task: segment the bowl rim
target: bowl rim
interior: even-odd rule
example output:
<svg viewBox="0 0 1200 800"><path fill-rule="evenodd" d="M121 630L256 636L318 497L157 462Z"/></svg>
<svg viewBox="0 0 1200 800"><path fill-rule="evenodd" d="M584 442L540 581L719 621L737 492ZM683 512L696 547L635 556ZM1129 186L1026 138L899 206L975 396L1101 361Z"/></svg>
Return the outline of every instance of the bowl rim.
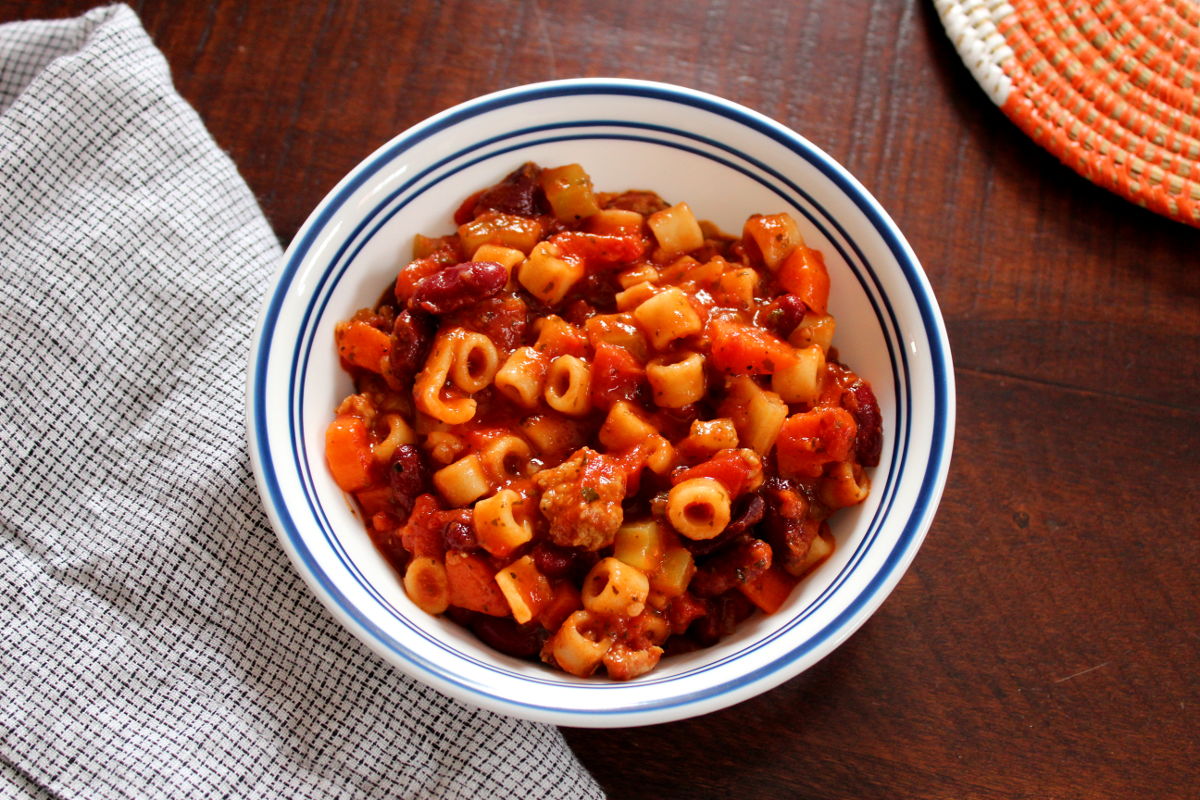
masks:
<svg viewBox="0 0 1200 800"><path fill-rule="evenodd" d="M248 446L260 497L277 536L298 572L334 617L384 659L406 673L458 699L510 715L559 724L594 727L608 727L653 724L697 715L740 702L796 675L830 653L865 622L887 598L915 556L931 524L946 481L953 444L955 421L955 385L949 344L938 304L915 254L887 212L845 168L798 133L760 113L720 97L671 84L619 78L582 78L534 83L490 93L446 109L401 132L363 159L327 193L290 242L268 291L249 352L246 389L246 418ZM842 613L804 644L809 658L778 658L766 674L758 674L736 690L685 698L672 705L651 708L635 707L583 711L541 706L485 693L469 682L452 682L393 648L360 610L348 607L316 574L312 554L300 550L276 478L264 461L266 368L273 341L266 335L287 294L283 279L301 268L312 246L340 207L391 158L439 131L489 111L536 100L589 94L626 95L688 105L727 118L775 141L822 172L859 209L885 243L904 276L925 328L936 408L927 465L904 533L886 560Z"/></svg>

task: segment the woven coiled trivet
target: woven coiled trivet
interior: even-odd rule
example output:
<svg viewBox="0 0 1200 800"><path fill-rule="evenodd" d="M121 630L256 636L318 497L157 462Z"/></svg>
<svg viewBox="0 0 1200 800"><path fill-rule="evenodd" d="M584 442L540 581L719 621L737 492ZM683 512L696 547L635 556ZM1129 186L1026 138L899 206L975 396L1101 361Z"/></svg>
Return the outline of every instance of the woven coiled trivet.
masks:
<svg viewBox="0 0 1200 800"><path fill-rule="evenodd" d="M948 34L970 71L995 103L1029 136L1089 180L1167 217L1200 227L1200 0L933 0Z"/></svg>

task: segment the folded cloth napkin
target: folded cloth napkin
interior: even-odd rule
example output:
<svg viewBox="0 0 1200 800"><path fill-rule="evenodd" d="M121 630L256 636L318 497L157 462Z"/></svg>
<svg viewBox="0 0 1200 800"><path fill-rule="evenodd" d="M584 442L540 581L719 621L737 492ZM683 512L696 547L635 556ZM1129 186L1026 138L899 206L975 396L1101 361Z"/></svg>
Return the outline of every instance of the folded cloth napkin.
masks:
<svg viewBox="0 0 1200 800"><path fill-rule="evenodd" d="M556 730L463 706L398 673L343 630L307 591L276 541L256 496L244 444L243 389L249 338L281 251L247 187L171 83L168 67L128 8L97 9L76 20L0 25L0 339L0 632L0 795L8 797L406 797L602 797Z"/></svg>

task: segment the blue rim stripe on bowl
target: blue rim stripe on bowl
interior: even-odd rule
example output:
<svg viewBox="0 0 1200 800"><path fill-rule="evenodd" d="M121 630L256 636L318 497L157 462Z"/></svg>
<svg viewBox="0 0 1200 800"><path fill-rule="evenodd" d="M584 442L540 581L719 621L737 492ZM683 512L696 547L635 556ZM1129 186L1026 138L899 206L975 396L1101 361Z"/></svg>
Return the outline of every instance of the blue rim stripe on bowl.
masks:
<svg viewBox="0 0 1200 800"><path fill-rule="evenodd" d="M393 154L450 126L493 109L558 96L590 93L641 96L685 104L734 120L778 142L822 171L856 203L891 249L913 291L921 315L931 355L935 389L935 426L928 466L912 514L882 569L833 623L808 640L805 652L838 631L893 578L896 566L912 556L911 540L925 527L932 512L932 501L940 491L941 464L948 453L947 427L954 410L949 406L948 357L940 348L945 336L922 276L906 246L890 228L886 215L839 166L780 126L745 109L724 106L707 97L671 87L616 81L596 81L593 85L537 86L507 92L453 110L414 130L386 150ZM281 274L281 282L266 309L252 373L253 434L262 445L267 442L264 426L265 349L278 317L285 287L299 267L300 257L310 247L336 209L387 159L380 154L358 169L323 206ZM327 594L350 616L355 616L340 591L323 575L298 537L294 521L283 506L269 450L260 447L269 499L302 561L318 578ZM767 676L806 653L794 651L757 671L751 680ZM676 699L674 706L721 694L729 687L715 687L695 697ZM459 685L510 706L521 705L459 681ZM382 632L373 623L360 617L356 620L367 632L379 638ZM568 716L586 716L592 713L532 706ZM649 706L644 709L614 713L634 714L660 706Z"/></svg>
<svg viewBox="0 0 1200 800"><path fill-rule="evenodd" d="M332 267L324 273L306 310L301 327L308 331L307 319L321 319L332 291L361 250L389 219L438 183L483 160L492 160L509 152L546 143L589 138L630 140L683 149L745 174L773 191L785 202L797 208L830 240L854 272L867 294L882 325L886 326L875 298L862 273L866 262L856 245L842 234L859 259L857 264L804 205L774 186L735 164L697 149L646 137L623 134L581 132L576 134L528 140L464 161L465 156L484 147L485 143L473 145L439 161L437 167L456 162L455 167L415 190L399 203L392 203L435 169L427 169L384 198L347 239L332 260ZM903 421L904 435L897 437L887 481L879 490L882 499L864 537L852 557L818 597L813 599L789 624L770 636L715 661L678 674L641 680L642 685L672 682L702 671L707 671L769 644L792 629L818 610L835 590L851 576L878 533L880 521L885 518L895 498L894 479L902 471L907 452L904 443L907 438L909 395L907 380L902 381L896 367L896 348L892 337L886 340L896 385L904 387L903 401L899 397L897 418ZM310 500L309 505L313 515L320 519L326 540L346 569L377 602L414 633L432 644L482 668L509 675L513 673L477 659L430 635L387 601L369 582L349 557L320 506ZM299 407L291 410L292 423L297 434L294 441L304 448L298 420L303 417L303 398L298 389L305 384L308 359L315 339L307 335L302 340L304 353L298 347L292 364L303 363L292 393ZM294 453L295 468L303 474L311 498L316 490L308 467L308 452ZM874 288L889 314L894 336L899 332L892 310L877 283ZM524 676L524 680L558 686L575 685L560 679L541 679ZM805 200L829 222L833 222L821 206L805 193ZM702 138L676 129L652 126L661 131L688 138ZM491 144L528 133L526 129L486 141ZM616 688L614 684L592 682L586 688L600 690ZM586 127L625 127L620 123L600 121ZM355 246L355 239L375 218L379 219ZM900 355L907 375L907 357L900 347ZM791 182L779 176L792 190L799 191ZM901 460L899 466L894 462L898 455ZM748 162L759 164L742 155ZM722 146L727 152L736 152Z"/></svg>

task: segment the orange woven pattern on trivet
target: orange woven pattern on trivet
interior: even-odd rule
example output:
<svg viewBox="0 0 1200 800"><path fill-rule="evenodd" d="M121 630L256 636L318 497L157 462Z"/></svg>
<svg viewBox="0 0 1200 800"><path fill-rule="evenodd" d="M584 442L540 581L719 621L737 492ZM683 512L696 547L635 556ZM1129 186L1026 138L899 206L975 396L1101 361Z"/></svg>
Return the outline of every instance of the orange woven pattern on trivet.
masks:
<svg viewBox="0 0 1200 800"><path fill-rule="evenodd" d="M947 31L963 59L992 99L1032 138L1086 178L1162 215L1200 227L1200 1L1184 0L934 0Z"/></svg>

